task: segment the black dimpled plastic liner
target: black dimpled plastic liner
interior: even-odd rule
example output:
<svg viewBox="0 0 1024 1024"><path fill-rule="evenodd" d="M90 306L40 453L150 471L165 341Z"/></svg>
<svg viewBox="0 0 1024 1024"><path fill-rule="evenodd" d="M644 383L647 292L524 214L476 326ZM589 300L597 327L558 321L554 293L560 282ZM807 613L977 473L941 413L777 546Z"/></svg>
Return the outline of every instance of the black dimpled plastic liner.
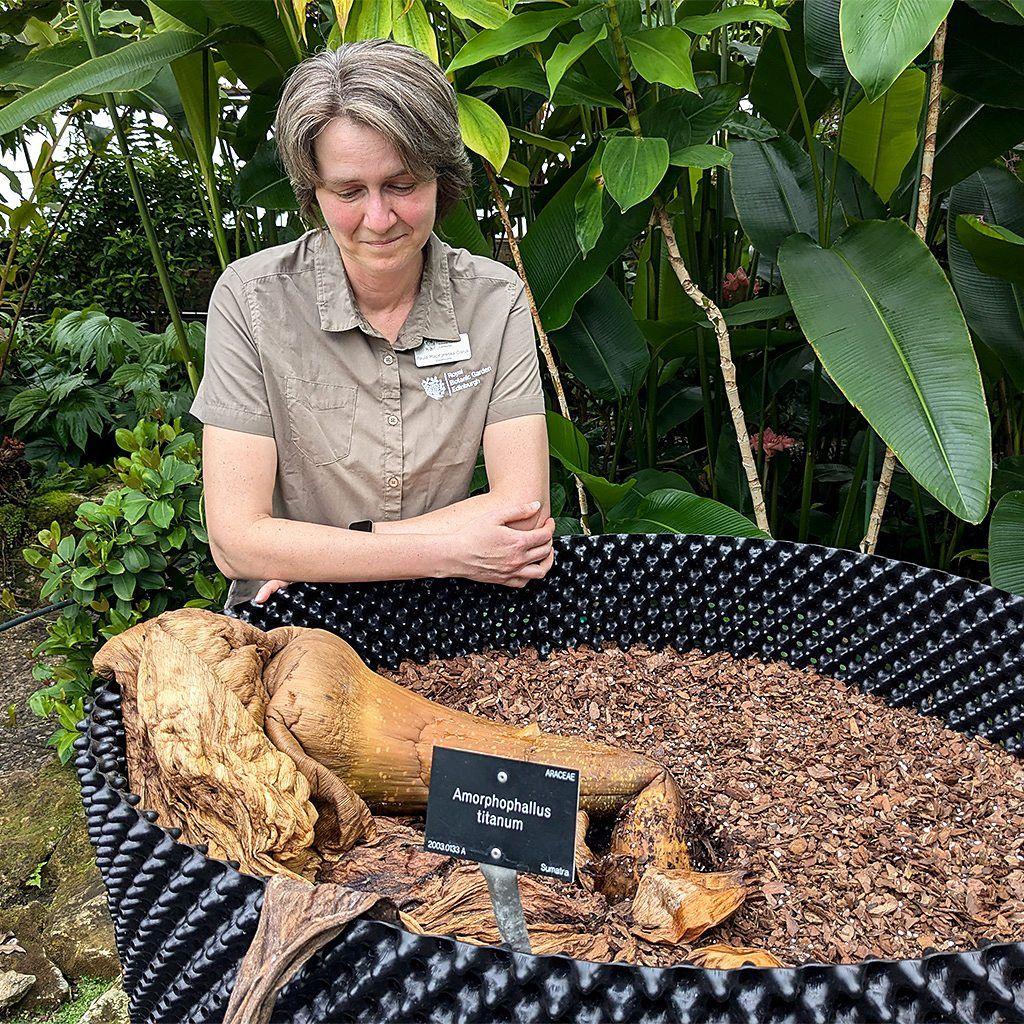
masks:
<svg viewBox="0 0 1024 1024"><path fill-rule="evenodd" d="M811 666L895 704L939 716L953 728L993 740L1024 756L1024 600L960 578L879 557L786 542L673 535L605 535L557 539L555 566L544 581L521 590L448 579L375 584L293 585L261 607L241 606L239 616L264 629L286 624L325 628L345 637L373 668L497 649L512 652L533 645L542 655L579 644L694 648ZM1024 943L994 943L959 953L931 953L913 960L722 971L590 963L559 956L529 956L437 937L415 936L381 922L358 920L307 965L280 994L274 1022L334 1024L345 1021L459 1024L518 1022L750 1024L863 1024L867 1022L1024 1022ZM118 688L113 683L97 691L75 749L89 832L107 889L134 1024L221 1021L238 967L255 932L265 883L176 840L180 832L159 827L128 790Z"/></svg>

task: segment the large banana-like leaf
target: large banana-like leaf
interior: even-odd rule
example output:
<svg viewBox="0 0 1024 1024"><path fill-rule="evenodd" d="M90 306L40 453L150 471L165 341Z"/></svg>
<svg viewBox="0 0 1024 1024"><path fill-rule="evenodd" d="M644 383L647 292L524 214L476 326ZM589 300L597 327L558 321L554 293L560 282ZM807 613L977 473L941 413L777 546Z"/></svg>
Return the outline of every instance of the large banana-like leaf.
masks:
<svg viewBox="0 0 1024 1024"><path fill-rule="evenodd" d="M257 148L255 155L239 172L234 185L234 200L238 205L259 207L269 210L298 210L298 203L286 174L281 165L276 145L273 140L269 140Z"/></svg>
<svg viewBox="0 0 1024 1024"><path fill-rule="evenodd" d="M603 277L609 265L639 233L647 222L650 210L649 203L640 203L622 215L613 200L606 196L603 201L605 210L602 230L593 249L584 256L577 239L575 199L589 165L584 165L569 178L543 208L521 242L521 252L527 274L543 324L548 331L558 330L568 322L577 301Z"/></svg>
<svg viewBox="0 0 1024 1024"><path fill-rule="evenodd" d="M818 237L818 217L811 165L808 155L790 135L763 142L743 139L730 140L729 147L734 156L729 173L734 204L745 232L760 252L774 259L782 242L790 235L803 232ZM844 227L841 208L837 203L833 210L831 237L836 238Z"/></svg>
<svg viewBox="0 0 1024 1024"><path fill-rule="evenodd" d="M707 34L726 25L748 23L752 22L770 25L785 31L789 30L789 24L782 14L755 4L741 4L705 14L685 15L677 20L676 25L684 30L698 34Z"/></svg>
<svg viewBox="0 0 1024 1024"><path fill-rule="evenodd" d="M991 472L990 424L980 373L965 323L947 279L924 242L900 220L855 223L830 249L822 249L804 234L791 237L780 249L779 266L801 327L830 376L921 485L958 516L976 524L987 515Z"/></svg>
<svg viewBox="0 0 1024 1024"><path fill-rule="evenodd" d="M803 0L803 20L807 69L833 92L840 93L845 88L849 75L842 49L840 37L840 0Z"/></svg>
<svg viewBox="0 0 1024 1024"><path fill-rule="evenodd" d="M168 62L179 58L190 52L202 42L203 37L200 33L189 31L177 31L152 35L86 61L82 64L58 75L0 109L0 137L71 98L105 91L129 75L160 68Z"/></svg>
<svg viewBox="0 0 1024 1024"><path fill-rule="evenodd" d="M863 101L846 115L840 150L842 157L861 173L882 200L887 200L898 185L901 174L913 155L917 146L919 121L926 90L926 76L916 68L908 68L880 99L874 102Z"/></svg>
<svg viewBox="0 0 1024 1024"><path fill-rule="evenodd" d="M932 181L933 196L940 195L1024 140L1024 110L989 107L961 96L953 96L941 109L936 137L936 150ZM916 176L916 160L907 164L898 190L889 200L890 209L904 217L910 208Z"/></svg>
<svg viewBox="0 0 1024 1024"><path fill-rule="evenodd" d="M640 500L630 518L609 521L609 530L622 533L679 533L703 535L767 538L766 534L761 531L748 519L735 510L712 499L699 496L691 492L674 489L664 489L651 492Z"/></svg>
<svg viewBox="0 0 1024 1024"><path fill-rule="evenodd" d="M582 383L601 399L624 400L635 392L647 371L650 359L645 339L633 316L629 306L619 289L605 276L599 283L580 299L568 324L553 335L551 339L561 359Z"/></svg>
<svg viewBox="0 0 1024 1024"><path fill-rule="evenodd" d="M843 0L840 7L840 35L847 66L864 89L868 100L877 101L928 45L952 6L951 0Z"/></svg>
<svg viewBox="0 0 1024 1024"><path fill-rule="evenodd" d="M956 232L957 218L964 214L981 215L990 223L1001 223L1024 234L1024 184L1005 168L992 165L975 172L952 189L949 199L946 236L949 264L954 287L968 323L975 334L996 353L1016 386L1024 390L1024 288L985 274L962 244Z"/></svg>
<svg viewBox="0 0 1024 1024"><path fill-rule="evenodd" d="M963 3L958 3L950 16L949 35L944 66L944 83L961 95L997 107L1024 108L1024 26L998 24L982 16Z"/></svg>
<svg viewBox="0 0 1024 1024"><path fill-rule="evenodd" d="M791 19L789 32L773 29L761 47L750 84L749 96L757 113L782 132L792 134L802 139L804 134L799 111L780 40L784 36L792 57L805 106L812 125L834 99L828 88L808 70L805 48L803 19L798 16Z"/></svg>
<svg viewBox="0 0 1024 1024"><path fill-rule="evenodd" d="M549 410L546 415L550 454L555 458L570 472L574 473L594 497L603 511L606 512L621 502L635 485L635 480L622 484L617 484L590 472L589 456L589 444L574 424L556 412Z"/></svg>
<svg viewBox="0 0 1024 1024"><path fill-rule="evenodd" d="M985 273L1018 285L1024 285L1024 237L1004 226L986 223L976 215L961 215L956 222L956 230L961 243L966 246L979 268Z"/></svg>
<svg viewBox="0 0 1024 1024"><path fill-rule="evenodd" d="M1010 491L1000 499L992 515L989 533L989 560L992 586L1024 596L1024 490Z"/></svg>

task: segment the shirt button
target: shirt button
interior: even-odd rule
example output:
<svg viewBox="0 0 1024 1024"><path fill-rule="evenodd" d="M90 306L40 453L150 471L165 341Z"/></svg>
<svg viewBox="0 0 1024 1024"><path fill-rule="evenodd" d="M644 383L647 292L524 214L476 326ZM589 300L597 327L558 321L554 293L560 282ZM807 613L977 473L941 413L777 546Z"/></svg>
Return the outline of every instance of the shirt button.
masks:
<svg viewBox="0 0 1024 1024"><path fill-rule="evenodd" d="M384 365L390 365L394 363L394 356L390 354L386 354L383 358Z"/></svg>
<svg viewBox="0 0 1024 1024"><path fill-rule="evenodd" d="M399 485L399 478L392 476L388 481L389 487L394 488Z"/></svg>
<svg viewBox="0 0 1024 1024"><path fill-rule="evenodd" d="M399 421L398 417L394 415L389 415L387 421L391 426L397 425Z"/></svg>

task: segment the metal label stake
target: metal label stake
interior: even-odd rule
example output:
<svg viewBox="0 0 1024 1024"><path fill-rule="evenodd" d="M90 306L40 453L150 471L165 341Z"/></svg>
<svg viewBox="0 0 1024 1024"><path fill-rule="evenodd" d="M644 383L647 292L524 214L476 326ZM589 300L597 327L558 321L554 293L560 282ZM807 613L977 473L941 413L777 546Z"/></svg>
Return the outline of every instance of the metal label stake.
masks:
<svg viewBox="0 0 1024 1024"><path fill-rule="evenodd" d="M517 872L510 868L481 862L480 867L487 883L493 909L500 933L506 944L514 951L526 953L532 952L522 905Z"/></svg>

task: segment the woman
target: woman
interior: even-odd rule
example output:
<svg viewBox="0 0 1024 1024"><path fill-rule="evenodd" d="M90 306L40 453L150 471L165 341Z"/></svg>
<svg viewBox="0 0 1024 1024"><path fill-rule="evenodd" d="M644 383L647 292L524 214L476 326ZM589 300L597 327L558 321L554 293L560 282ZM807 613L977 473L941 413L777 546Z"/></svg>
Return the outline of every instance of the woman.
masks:
<svg viewBox="0 0 1024 1024"><path fill-rule="evenodd" d="M289 76L274 123L277 145L307 224L320 212L327 227L232 263L214 286L207 327L205 374L190 412L205 423L203 447L207 521L213 558L231 582L226 607L254 598L261 602L287 581L357 581L456 576L520 587L547 574L553 560L545 418L533 325L522 282L513 269L442 242L431 229L458 201L469 181L470 166L460 136L454 92L438 67L414 48L383 40L349 43L307 59ZM467 497L481 439L490 489L487 494Z"/></svg>

